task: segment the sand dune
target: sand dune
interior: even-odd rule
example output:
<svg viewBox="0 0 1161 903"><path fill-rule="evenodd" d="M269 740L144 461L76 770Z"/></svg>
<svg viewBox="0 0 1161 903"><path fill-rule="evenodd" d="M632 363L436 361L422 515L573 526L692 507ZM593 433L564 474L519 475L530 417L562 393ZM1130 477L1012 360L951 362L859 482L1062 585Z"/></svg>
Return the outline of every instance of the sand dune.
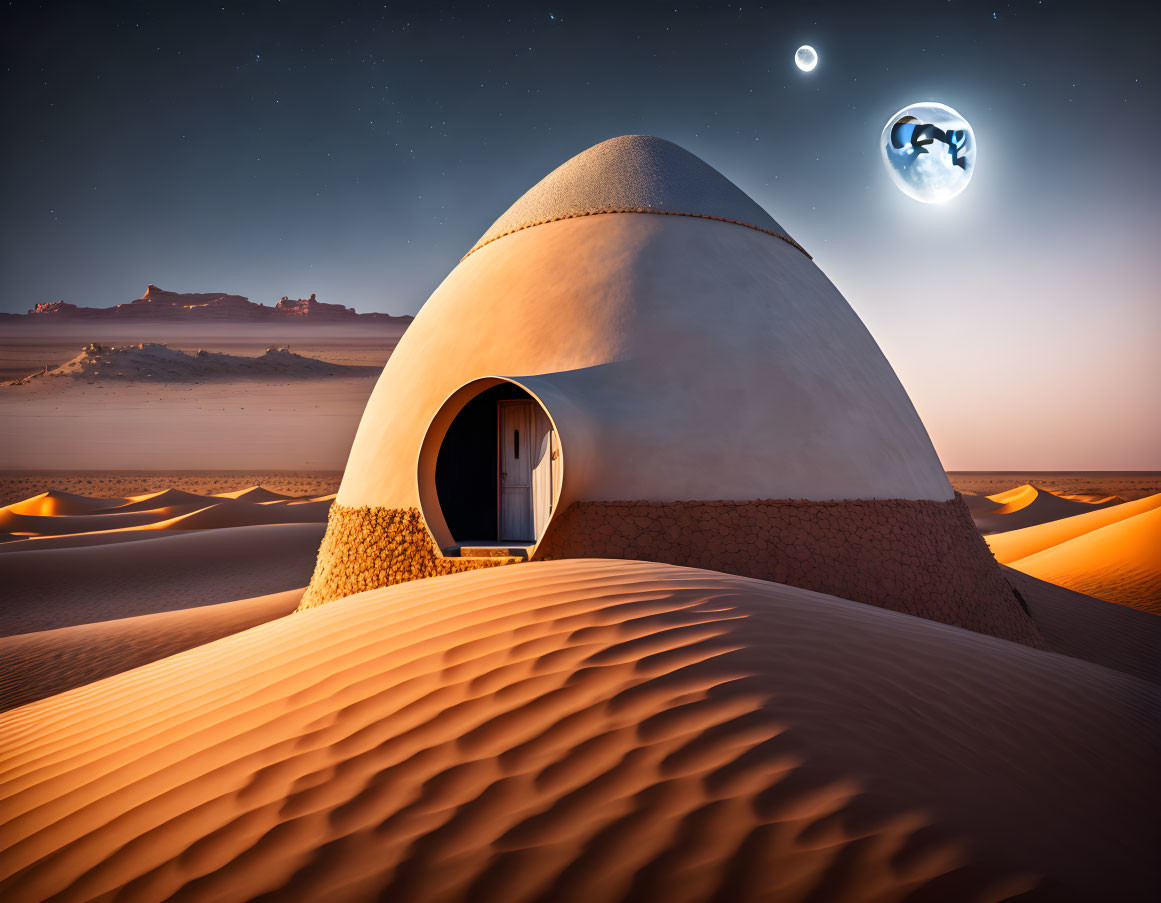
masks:
<svg viewBox="0 0 1161 903"><path fill-rule="evenodd" d="M322 495L309 500L293 501L287 503L291 505L305 504L309 502L324 501L333 502L337 497L337 493L329 493L331 494Z"/></svg>
<svg viewBox="0 0 1161 903"><path fill-rule="evenodd" d="M174 506L143 514L162 514L158 518L142 524L119 528L117 532L172 530L203 530L277 523L325 523L331 502L310 500L292 506L283 502L257 503L232 499L211 499L209 504ZM111 514L102 517L115 517Z"/></svg>
<svg viewBox="0 0 1161 903"><path fill-rule="evenodd" d="M964 493L963 498L973 518L994 514L1004 506L999 502L997 502L986 496Z"/></svg>
<svg viewBox="0 0 1161 903"><path fill-rule="evenodd" d="M97 498L52 490L40 494L28 499L0 508L0 514L7 513L34 516L56 516L83 515L102 509L110 508L126 503L127 499Z"/></svg>
<svg viewBox="0 0 1161 903"><path fill-rule="evenodd" d="M1089 595L1156 614L1161 614L1161 505L1144 512L1083 533L1044 550L1010 562L1011 567L1035 577Z"/></svg>
<svg viewBox="0 0 1161 903"><path fill-rule="evenodd" d="M12 541L0 541L0 555L37 551L68 549L136 542L157 538L166 535L182 535L187 531L169 530L161 534L148 525L143 527L126 528L71 534L35 536L20 535L12 537Z"/></svg>
<svg viewBox="0 0 1161 903"><path fill-rule="evenodd" d="M1097 529L1161 507L1161 493L1134 501L1126 502L1038 525L987 536L986 540L998 560L1003 563L1009 563L1047 549Z"/></svg>
<svg viewBox="0 0 1161 903"><path fill-rule="evenodd" d="M5 505L25 502L32 496L43 493L45 487L89 497L96 496L107 497L108 504L128 503L131 496L171 488L181 489L201 496L218 496L242 486L261 486L288 497L317 500L335 491L341 478L340 471L177 471L171 470L129 471L8 471L0 470L0 500Z"/></svg>
<svg viewBox="0 0 1161 903"><path fill-rule="evenodd" d="M1161 880L1156 860L1160 689L1116 671L893 612L761 581L641 562L560 561L460 574L373 591L290 616L10 712L0 718L1 895L11 901L124 897L139 900L605 901L973 899L1152 900Z"/></svg>
<svg viewBox="0 0 1161 903"><path fill-rule="evenodd" d="M1053 651L1120 671L1161 685L1161 618L1125 606L1113 604L1033 577L1009 567L1004 567L1005 577L1025 602L1038 628Z"/></svg>
<svg viewBox="0 0 1161 903"><path fill-rule="evenodd" d="M277 501L304 501L291 496L274 492L259 485L255 485L244 489L228 492L218 493L216 497L234 499L258 503Z"/></svg>
<svg viewBox="0 0 1161 903"><path fill-rule="evenodd" d="M215 500L213 496L200 495L173 488L169 488L164 490L130 497L124 504L99 511L93 513L109 514L130 511L148 511L160 508L182 506L189 507L209 505Z"/></svg>
<svg viewBox="0 0 1161 903"><path fill-rule="evenodd" d="M119 511L100 514L47 516L15 514L6 510L0 511L0 529L13 533L37 535L56 535L93 532L99 530L129 528L152 524L174 517L178 512L171 509L162 509L158 511L141 510L135 511Z"/></svg>
<svg viewBox="0 0 1161 903"><path fill-rule="evenodd" d="M327 501L312 502L293 506L257 504L231 500L221 501L194 512L185 514L155 526L166 529L211 529L261 524L284 523L325 523L331 502Z"/></svg>
<svg viewBox="0 0 1161 903"><path fill-rule="evenodd" d="M1070 500L1083 502L1092 505L1117 505L1123 503L1126 499L1115 495L1092 493L1065 493L1057 492L1056 495Z"/></svg>
<svg viewBox="0 0 1161 903"><path fill-rule="evenodd" d="M153 539L85 547L42 550L18 550L0 555L0 583L5 589L0 601L0 635L29 633L82 624L220 603L302 587L309 581L324 525L293 523L241 527L166 535L158 532Z"/></svg>
<svg viewBox="0 0 1161 903"><path fill-rule="evenodd" d="M264 504L235 508L219 504L152 522L137 526L59 535L12 535L6 540L0 539L0 554L38 550L76 548L137 541L154 538L162 531L169 534L191 531L221 529L268 524L326 524L330 501L277 506L273 511Z"/></svg>
<svg viewBox="0 0 1161 903"><path fill-rule="evenodd" d="M1121 471L985 471L979 472L947 471L949 481L957 491L985 496L1007 490L1015 486L1029 483L1064 497L1076 499L1087 496L1092 500L1111 498L1134 500L1161 492L1161 471Z"/></svg>
<svg viewBox="0 0 1161 903"><path fill-rule="evenodd" d="M291 613L301 598L302 588L260 597L154 614L0 638L0 711L12 708L137 667Z"/></svg>
<svg viewBox="0 0 1161 903"><path fill-rule="evenodd" d="M1115 505L1117 501L1106 501L1095 504L1056 495L1046 489L1030 484L1026 484L1010 490L985 497L965 497L977 526L984 533L989 533L1015 530L1092 511L1097 508Z"/></svg>
<svg viewBox="0 0 1161 903"><path fill-rule="evenodd" d="M118 506L95 508L102 500L74 497L64 500L69 508L89 508L89 513L72 515L22 514L22 510L38 511L53 507L59 493L49 493L0 509L0 554L19 551L73 548L137 540L152 532L200 530L279 523L325 523L333 497L305 498L279 495L256 485L246 490L214 496L203 496L174 489L130 497Z"/></svg>

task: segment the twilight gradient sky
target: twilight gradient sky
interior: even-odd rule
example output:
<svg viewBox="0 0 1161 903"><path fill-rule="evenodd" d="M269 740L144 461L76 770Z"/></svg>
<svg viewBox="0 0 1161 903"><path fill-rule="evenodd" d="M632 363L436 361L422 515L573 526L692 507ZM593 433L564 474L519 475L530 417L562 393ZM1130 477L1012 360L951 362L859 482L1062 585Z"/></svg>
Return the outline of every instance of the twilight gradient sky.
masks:
<svg viewBox="0 0 1161 903"><path fill-rule="evenodd" d="M414 312L475 239L527 187L579 150L619 133L650 133L676 141L715 166L763 205L809 250L870 328L911 394L949 469L1161 469L1161 298L1161 68L1155 46L1161 23L1155 4L1031 2L815 3L601 3L489 4L238 2L192 3L14 3L3 11L5 123L1 310L21 311L49 299L103 307L139 296L149 281L171 290L236 292L264 302L310 294L368 311ZM945 207L920 205L894 188L878 157L879 130L894 111L920 99L947 102L972 122L978 143L977 170L969 189ZM801 74L791 58L801 42L819 49L819 68Z"/></svg>

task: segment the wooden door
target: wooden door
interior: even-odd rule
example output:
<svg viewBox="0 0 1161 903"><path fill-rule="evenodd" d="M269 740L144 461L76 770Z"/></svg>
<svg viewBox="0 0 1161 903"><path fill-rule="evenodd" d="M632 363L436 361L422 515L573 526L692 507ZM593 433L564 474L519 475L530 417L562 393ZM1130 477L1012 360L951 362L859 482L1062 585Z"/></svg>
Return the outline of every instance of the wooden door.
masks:
<svg viewBox="0 0 1161 903"><path fill-rule="evenodd" d="M556 469L557 447L555 434L547 414L538 405L534 408L533 421L533 447L535 451L532 479L532 504L534 537L537 542L541 539L551 516L554 496L554 474Z"/></svg>
<svg viewBox="0 0 1161 903"><path fill-rule="evenodd" d="M498 539L502 542L533 542L532 489L532 470L534 451L531 443L533 431L533 401L500 401L498 407L499 459L500 472L499 477L500 494Z"/></svg>

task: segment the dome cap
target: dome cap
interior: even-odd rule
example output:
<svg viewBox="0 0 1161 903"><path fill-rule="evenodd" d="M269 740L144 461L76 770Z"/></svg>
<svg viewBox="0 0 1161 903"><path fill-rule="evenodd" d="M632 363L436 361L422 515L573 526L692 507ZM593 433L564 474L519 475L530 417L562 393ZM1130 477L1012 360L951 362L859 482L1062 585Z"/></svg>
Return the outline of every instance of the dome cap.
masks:
<svg viewBox="0 0 1161 903"><path fill-rule="evenodd" d="M643 135L630 135L609 139L580 153L551 172L514 203L479 239L468 254L499 238L535 225L582 216L607 213L667 213L728 221L777 236L802 249L762 207L718 171L688 151L664 139Z"/></svg>

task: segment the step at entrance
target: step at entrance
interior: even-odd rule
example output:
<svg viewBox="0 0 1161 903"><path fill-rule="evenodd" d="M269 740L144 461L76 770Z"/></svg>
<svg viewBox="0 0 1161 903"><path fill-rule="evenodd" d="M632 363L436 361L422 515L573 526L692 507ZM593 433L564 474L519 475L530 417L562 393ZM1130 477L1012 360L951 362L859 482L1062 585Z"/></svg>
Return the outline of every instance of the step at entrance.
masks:
<svg viewBox="0 0 1161 903"><path fill-rule="evenodd" d="M466 558L503 558L515 561L524 561L528 560L531 545L501 545L483 544L475 545L465 544L445 550L445 555Z"/></svg>

